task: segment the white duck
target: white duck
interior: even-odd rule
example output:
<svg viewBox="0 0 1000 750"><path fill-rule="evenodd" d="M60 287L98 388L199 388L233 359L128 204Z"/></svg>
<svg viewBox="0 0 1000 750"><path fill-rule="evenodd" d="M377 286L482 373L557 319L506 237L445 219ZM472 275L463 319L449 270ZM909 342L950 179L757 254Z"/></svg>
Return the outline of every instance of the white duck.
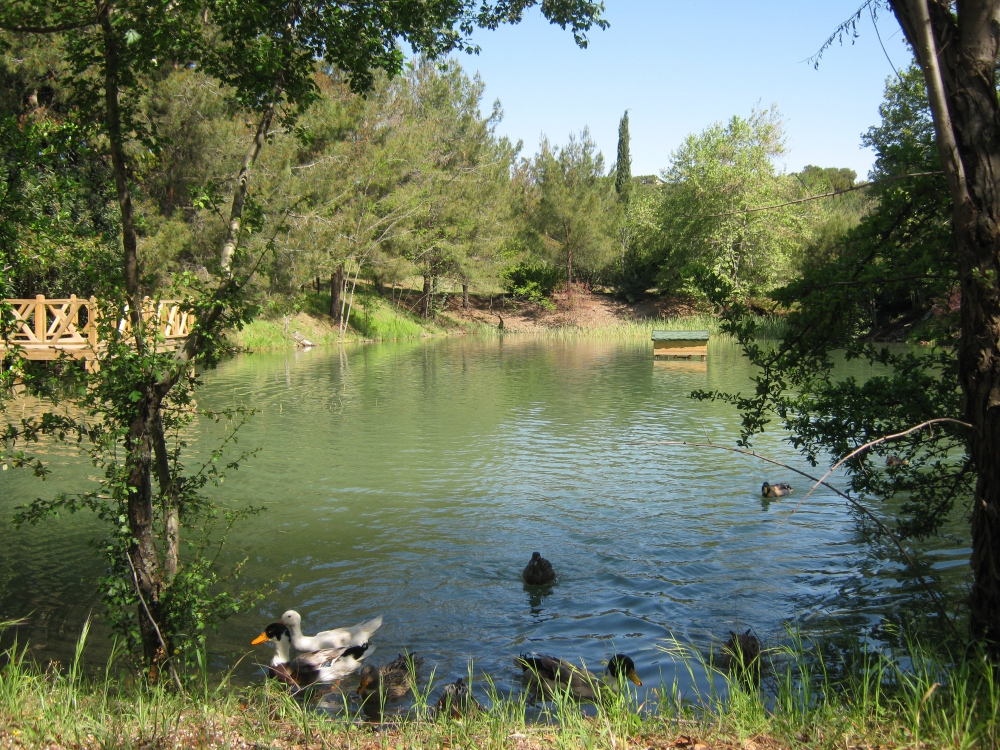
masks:
<svg viewBox="0 0 1000 750"><path fill-rule="evenodd" d="M361 666L361 662L375 651L375 647L366 642L360 644L336 648L325 649L301 654L294 659L290 658L291 635L289 629L281 623L272 623L256 638L251 642L253 646L269 641L275 643L275 654L269 666L269 676L279 680L296 689L301 689L317 683L332 683L353 673Z"/></svg>
<svg viewBox="0 0 1000 750"><path fill-rule="evenodd" d="M334 629L320 632L313 636L306 636L302 634L301 623L301 616L295 610L288 610L282 616L281 621L290 631L292 644L297 651L312 652L332 648L343 648L360 645L368 641L373 634L381 627L383 619L381 615L351 627Z"/></svg>

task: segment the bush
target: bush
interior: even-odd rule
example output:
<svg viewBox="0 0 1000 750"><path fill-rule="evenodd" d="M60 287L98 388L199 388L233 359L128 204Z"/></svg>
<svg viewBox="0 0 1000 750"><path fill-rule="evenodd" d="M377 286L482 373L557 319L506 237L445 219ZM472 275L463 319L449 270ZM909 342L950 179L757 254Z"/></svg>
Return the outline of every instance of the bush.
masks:
<svg viewBox="0 0 1000 750"><path fill-rule="evenodd" d="M562 273L560 269L546 263L534 263L523 261L501 271L500 275L505 291L514 297L537 302L544 302L552 293L562 278Z"/></svg>

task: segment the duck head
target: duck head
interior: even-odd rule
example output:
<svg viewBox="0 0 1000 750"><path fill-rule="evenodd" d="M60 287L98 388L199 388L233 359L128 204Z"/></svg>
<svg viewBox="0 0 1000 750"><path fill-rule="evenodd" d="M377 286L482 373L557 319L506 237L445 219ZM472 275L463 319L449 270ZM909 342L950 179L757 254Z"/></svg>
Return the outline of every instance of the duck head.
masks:
<svg viewBox="0 0 1000 750"><path fill-rule="evenodd" d="M264 631L251 642L251 646L271 641L279 641L283 638L290 641L290 633L288 628L282 623L273 623L268 625Z"/></svg>
<svg viewBox="0 0 1000 750"><path fill-rule="evenodd" d="M297 611L293 610L288 610L282 615L281 622L292 632L301 632L301 617Z"/></svg>
<svg viewBox="0 0 1000 750"><path fill-rule="evenodd" d="M640 687L642 683L637 674L633 660L629 656L622 654L617 654L610 659L607 666L607 673L615 678L623 677L628 679Z"/></svg>
<svg viewBox="0 0 1000 750"><path fill-rule="evenodd" d="M363 698L369 693L378 692L379 689L380 677L378 670L371 665L366 665L361 669L359 683L356 690L357 694Z"/></svg>
<svg viewBox="0 0 1000 750"><path fill-rule="evenodd" d="M275 647L275 655L272 659L272 666L288 662L290 658L291 634L287 627L281 623L272 623L258 636L252 641L252 645L257 645L267 642L273 642Z"/></svg>

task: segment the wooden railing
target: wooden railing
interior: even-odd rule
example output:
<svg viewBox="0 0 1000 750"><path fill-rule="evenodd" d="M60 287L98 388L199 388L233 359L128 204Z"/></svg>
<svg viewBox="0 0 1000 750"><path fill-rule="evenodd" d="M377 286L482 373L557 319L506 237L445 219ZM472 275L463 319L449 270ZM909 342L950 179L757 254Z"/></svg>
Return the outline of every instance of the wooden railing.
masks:
<svg viewBox="0 0 1000 750"><path fill-rule="evenodd" d="M13 308L14 331L6 340L0 341L0 351L11 345L19 347L23 357L34 360L54 360L66 356L77 359L96 360L100 347L97 322L100 312L96 298L82 299L73 295L68 299L47 299L41 294L32 299L9 299L4 301ZM155 322L163 339L159 346L163 348L175 348L189 335L195 316L182 310L179 302L171 300L154 301L147 297L144 301L142 316L146 322ZM130 325L126 311L118 326L120 332L128 336Z"/></svg>

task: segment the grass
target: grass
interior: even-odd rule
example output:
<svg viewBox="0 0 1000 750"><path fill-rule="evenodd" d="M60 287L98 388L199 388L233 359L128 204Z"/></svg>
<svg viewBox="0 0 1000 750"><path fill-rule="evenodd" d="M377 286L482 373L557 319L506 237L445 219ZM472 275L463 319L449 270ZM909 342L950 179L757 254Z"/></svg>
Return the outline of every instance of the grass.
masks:
<svg viewBox="0 0 1000 750"><path fill-rule="evenodd" d="M230 332L230 340L241 349L248 351L270 351L292 348L296 345L292 334L297 331L312 343L321 346L363 340L385 341L418 338L443 333L444 329L396 307L386 300L372 293L356 295L350 314L350 325L342 338L330 318L320 311L318 304L307 304L304 310L291 315L279 317L261 317L253 320L241 330Z"/></svg>
<svg viewBox="0 0 1000 750"><path fill-rule="evenodd" d="M560 697L533 713L523 692L503 697L487 681L488 708L458 720L436 715L432 708L440 680L419 688L414 706L406 716L377 726L361 722L357 716L335 716L296 702L275 683L236 689L222 675L211 684L208 673L191 676L185 696L172 692L166 685L142 686L119 674L114 656L101 670L84 670L85 627L70 667L43 667L25 658L26 650L15 645L4 653L0 670L0 746L8 748L241 748L288 747L372 749L431 748L602 750L717 747L765 750L781 747L824 748L996 748L1000 718L1000 689L993 666L974 654L952 659L948 653L911 644L898 651L853 646L834 650L791 633L783 645L764 651L761 669L723 668L715 658L676 640L664 641L662 651L675 662L684 681L657 687L654 701L638 706L632 693L622 693L585 715L574 702Z"/></svg>
<svg viewBox="0 0 1000 750"><path fill-rule="evenodd" d="M564 340L579 339L638 341L649 341L653 330L688 331L708 330L714 336L721 337L731 340L729 336L720 333L720 320L709 313L667 318L632 320L619 320L596 326L563 326L527 332L519 335L527 335ZM779 339L785 329L784 319L778 316L762 316L757 320L760 339ZM479 333L494 335L500 335L500 331L491 326L484 326Z"/></svg>
<svg viewBox="0 0 1000 750"><path fill-rule="evenodd" d="M292 334L296 331L318 346L357 341L387 341L411 339L445 334L456 330L471 334L492 337L503 335L535 336L558 340L588 339L610 341L649 341L652 330L707 330L717 337L730 338L719 332L719 319L708 313L657 319L621 320L585 327L569 325L520 333L511 331L501 332L492 324L463 320L450 314L442 314L438 322L426 321L368 289L358 289L349 316L350 325L342 338L326 314L330 296L307 292L301 311L289 316L255 319L240 331L230 332L231 340L240 348L247 351L263 351L293 348L295 344ZM779 339L786 327L780 316L761 316L758 321L760 339Z"/></svg>

